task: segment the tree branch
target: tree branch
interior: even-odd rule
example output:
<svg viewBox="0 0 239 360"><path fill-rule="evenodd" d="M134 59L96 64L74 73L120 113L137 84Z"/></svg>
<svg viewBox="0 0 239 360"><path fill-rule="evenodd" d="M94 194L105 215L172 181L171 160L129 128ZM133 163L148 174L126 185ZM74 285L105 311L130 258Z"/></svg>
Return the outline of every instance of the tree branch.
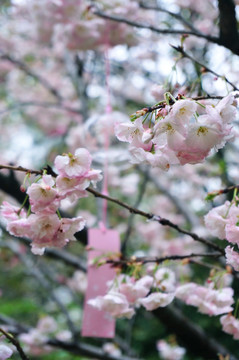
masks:
<svg viewBox="0 0 239 360"><path fill-rule="evenodd" d="M217 245L210 241L201 237L194 233L183 229L176 224L172 223L170 220L166 219L154 214L145 212L139 209L135 208L124 202L116 198L111 197L103 194L94 189L88 187L86 190L95 196L109 201L114 203L126 209L131 213L139 215L148 219L149 220L156 221L160 224L164 226L168 226L174 229L178 232L182 234L187 235L194 239L194 240L204 244L210 247L215 250L219 251L224 256L224 249L223 249ZM24 168L20 166L0 165L0 169L9 169L18 171L22 171L28 173L40 175L43 174L43 170L33 170Z"/></svg>
<svg viewBox="0 0 239 360"><path fill-rule="evenodd" d="M11 334L5 331L4 329L0 328L0 332L15 346L22 360L29 360L29 359L23 350L20 344L16 338Z"/></svg>
<svg viewBox="0 0 239 360"><path fill-rule="evenodd" d="M137 257L133 256L129 258L123 258L118 260L110 259L106 259L105 262L109 264L111 264L117 267L119 265L124 265L131 266L138 263L143 264L141 265L148 263L154 263L159 264L165 261L170 260L180 260L189 259L195 257L206 257L217 258L221 256L222 256L222 254L218 252L213 252L215 253L193 253L186 255L175 255L160 257L149 257L145 256L141 257Z"/></svg>
<svg viewBox="0 0 239 360"><path fill-rule="evenodd" d="M126 209L131 213L133 213L139 215L148 219L149 220L156 221L160 224L164 226L168 226L174 229L178 232L185 235L188 235L196 241L200 242L218 251L223 255L224 255L224 250L220 247L212 242L208 240L198 236L198 235L189 231L185 230L181 228L177 225L173 223L169 220L164 218L161 218L160 216L145 212L141 210L134 208L118 199L107 196L91 188L87 188L86 190L91 193L96 197L100 197L117 204L122 207Z"/></svg>
<svg viewBox="0 0 239 360"><path fill-rule="evenodd" d="M208 67L205 65L201 63L197 60L195 59L187 53L184 50L182 46L175 46L171 45L171 47L182 55L182 57L186 58L197 64L206 72L208 72L216 76L217 77L224 79L228 84L232 86L233 90L239 90L239 88L235 87L237 86L235 85L224 76L219 74L212 70Z"/></svg>
<svg viewBox="0 0 239 360"><path fill-rule="evenodd" d="M220 41L222 45L229 49L236 54L239 55L239 36L237 28L237 23L236 16L235 5L233 0L218 0L218 6L220 14L219 20L220 34Z"/></svg>
<svg viewBox="0 0 239 360"><path fill-rule="evenodd" d="M199 326L195 324L183 315L177 308L172 306L170 306L163 308L159 308L153 312L156 317L168 328L168 330L175 334L182 344L187 347L189 351L198 357L202 357L205 359L218 360L218 354L226 355L229 354L230 356L230 360L238 360L238 357L232 355L229 350L225 348L211 336L206 332L203 331Z"/></svg>
<svg viewBox="0 0 239 360"><path fill-rule="evenodd" d="M201 32L192 25L193 24L189 22L179 13L174 13L159 6L149 6L141 2L139 5L140 5L140 7L146 10L152 10L162 12L167 14L173 17L178 20L194 32L199 34L203 34Z"/></svg>
<svg viewBox="0 0 239 360"><path fill-rule="evenodd" d="M185 52L182 46L177 46L171 45L171 47L182 55L182 57L186 58L197 64L206 72L208 72L220 78L225 80L233 89L238 91L239 90L237 86L235 85L224 76L219 74L212 70L208 67L192 57L192 56Z"/></svg>
<svg viewBox="0 0 239 360"><path fill-rule="evenodd" d="M160 29L148 24L144 24L136 22L120 17L112 15L109 15L103 12L96 10L98 11L94 11L94 14L105 19L127 24L127 25L139 28L147 29L160 34L164 34L185 35L190 35L205 39L205 40L221 45L220 39L219 38L208 35L207 35L193 31L189 31L178 29Z"/></svg>
<svg viewBox="0 0 239 360"><path fill-rule="evenodd" d="M106 353L101 348L81 342L81 343L73 341L74 342L66 342L53 338L49 338L47 342L41 345L49 345L56 348L64 350L75 355L79 355L84 356L88 358L96 358L102 360L140 360L139 356L136 358L130 357L126 355L122 355L119 357L112 356ZM13 328L15 328L15 333L18 335L27 332L31 330L31 328L21 324L10 318L0 314L0 321L4 324Z"/></svg>

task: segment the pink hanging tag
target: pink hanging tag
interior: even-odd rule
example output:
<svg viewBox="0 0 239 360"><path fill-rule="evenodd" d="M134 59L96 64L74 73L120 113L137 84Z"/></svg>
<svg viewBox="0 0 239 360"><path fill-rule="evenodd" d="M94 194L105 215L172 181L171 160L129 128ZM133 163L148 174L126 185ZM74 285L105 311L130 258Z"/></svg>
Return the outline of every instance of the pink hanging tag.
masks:
<svg viewBox="0 0 239 360"><path fill-rule="evenodd" d="M88 246L94 250L89 250L88 259L88 284L85 298L83 316L82 329L81 336L90 337L113 338L115 334L115 320L107 313L103 311L100 311L87 304L87 301L96 297L105 295L107 291L107 282L114 279L115 275L115 271L109 264L105 264L99 267L92 265L92 261L99 256L110 252L115 253L120 251L120 241L118 231L107 229L88 229Z"/></svg>

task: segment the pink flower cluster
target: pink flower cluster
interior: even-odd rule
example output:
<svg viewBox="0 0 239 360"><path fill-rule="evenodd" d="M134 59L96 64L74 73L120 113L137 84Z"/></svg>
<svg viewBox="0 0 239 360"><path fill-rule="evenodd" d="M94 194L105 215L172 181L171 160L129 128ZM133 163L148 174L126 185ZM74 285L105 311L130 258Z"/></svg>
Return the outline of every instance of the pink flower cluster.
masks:
<svg viewBox="0 0 239 360"><path fill-rule="evenodd" d="M8 346L4 344L0 344L0 360L4 360L9 359L12 355L13 353L12 349Z"/></svg>
<svg viewBox="0 0 239 360"><path fill-rule="evenodd" d="M229 287L225 287L220 289L214 289L210 287L202 286L195 283L186 283L188 284L181 285L177 287L175 295L176 297L184 302L188 305L194 306L198 308L199 312L206 314L210 316L215 316L231 312L234 309L230 306L234 303L233 296L233 289Z"/></svg>
<svg viewBox="0 0 239 360"><path fill-rule="evenodd" d="M42 255L46 247L62 247L71 240L75 240L74 234L83 229L85 225L85 221L82 217L68 218L59 218L56 212L60 205L61 200L68 198L73 201L79 198L87 196L86 188L92 183L94 184L102 178L101 171L90 168L92 159L88 151L82 147L76 150L74 155L70 153L62 156L57 156L55 160L55 166L59 174L55 179L50 175L43 175L40 181L31 185L27 190L32 213L29 216L24 209L20 209L6 202L4 202L1 208L1 214L7 221L7 229L12 235L22 237L27 237L33 240L31 247L34 254Z"/></svg>
<svg viewBox="0 0 239 360"><path fill-rule="evenodd" d="M130 143L129 149L133 163L146 163L164 170L168 170L171 164L195 164L203 161L209 154L212 148L219 149L223 147L226 141L231 140L234 136L232 130L231 123L235 120L236 112L234 96L231 94L219 101L216 106L212 105L200 106L204 108L204 113L199 115L197 111L200 111L198 103L190 99L182 99L178 100L171 106L167 105L158 111L153 121L147 113L147 108L137 111L132 117L131 122L115 124L115 132L117 138L121 141ZM147 116L151 119L146 122Z"/></svg>
<svg viewBox="0 0 239 360"><path fill-rule="evenodd" d="M182 347L180 347L176 345L172 345L168 343L164 340L159 340L157 343L157 350L159 351L160 357L161 358L164 360L181 360L185 354L186 352L186 350Z"/></svg>
<svg viewBox="0 0 239 360"><path fill-rule="evenodd" d="M205 218L205 224L207 228L211 233L213 235L222 240L225 239L230 243L239 246L239 208L237 205L237 201L233 201L231 202L227 201L222 205L216 207L209 211ZM225 250L226 260L227 264L231 265L236 271L239 271L239 253L235 251L231 246L227 246Z"/></svg>
<svg viewBox="0 0 239 360"><path fill-rule="evenodd" d="M174 298L175 280L175 276L174 272L166 268L159 268L153 276L147 275L138 280L126 275L121 275L114 280L113 283L109 283L109 290L107 294L88 301L90 305L100 310L108 312L112 317L119 318L123 317L130 318L135 314L135 307L143 306L146 310L151 311L159 307L164 307L171 303Z"/></svg>
<svg viewBox="0 0 239 360"><path fill-rule="evenodd" d="M232 314L228 314L223 316L220 318L221 325L222 323L223 331L225 332L232 335L235 340L239 340L239 320L235 318Z"/></svg>
<svg viewBox="0 0 239 360"><path fill-rule="evenodd" d="M35 30L35 35L37 40L46 43L52 43L58 52L62 52L66 49L76 51L81 50L83 51L91 49L104 49L105 45L113 46L124 43L130 46L138 43L135 35L125 24L109 21L98 17L94 15L94 11L98 9L112 15L130 16L133 17L139 8L137 1L124 2L118 1L97 1L97 7L84 0L66 0L54 1L42 0L41 2L34 0L27 6L30 7L30 12L34 17L33 29ZM21 4L21 8L24 6Z"/></svg>
<svg viewBox="0 0 239 360"><path fill-rule="evenodd" d="M46 344L50 336L54 335L57 339L62 340L71 340L71 335L70 331L64 330L59 332L58 325L51 316L45 316L40 319L37 324L36 328L32 328L28 333L22 333L19 337L20 341L24 344L24 349L27 353L31 353L34 356L39 356L50 352L54 349L47 345Z"/></svg>

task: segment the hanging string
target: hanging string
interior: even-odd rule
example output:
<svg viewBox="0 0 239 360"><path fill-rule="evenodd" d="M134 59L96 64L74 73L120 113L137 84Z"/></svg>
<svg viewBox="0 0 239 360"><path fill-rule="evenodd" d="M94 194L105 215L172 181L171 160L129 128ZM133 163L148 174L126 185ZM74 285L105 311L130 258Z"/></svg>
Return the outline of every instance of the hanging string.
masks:
<svg viewBox="0 0 239 360"><path fill-rule="evenodd" d="M107 124L104 128L104 153L105 151L104 168L103 187L102 191L104 195L108 195L108 169L109 137L108 128ZM109 81L110 75L110 67L109 54L108 47L107 47L104 53L105 57L105 80L107 96L106 113L107 115L111 114L112 110L111 104L110 91ZM107 200L103 199L102 210L103 210L102 215L102 222L103 228L107 228Z"/></svg>

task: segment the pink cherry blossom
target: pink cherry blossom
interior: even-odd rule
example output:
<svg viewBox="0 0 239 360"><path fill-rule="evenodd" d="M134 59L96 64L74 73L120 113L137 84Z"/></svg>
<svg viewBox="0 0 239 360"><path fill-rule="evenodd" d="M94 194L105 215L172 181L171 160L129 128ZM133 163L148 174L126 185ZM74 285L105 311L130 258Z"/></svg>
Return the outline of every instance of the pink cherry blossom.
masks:
<svg viewBox="0 0 239 360"><path fill-rule="evenodd" d="M90 153L84 148L77 148L74 155L70 153L62 156L58 155L55 159L55 166L58 171L60 175L71 178L80 177L82 176L90 170L90 167L92 159Z"/></svg>
<svg viewBox="0 0 239 360"><path fill-rule="evenodd" d="M113 357L117 357L117 358L121 357L122 353L121 351L115 344L107 342L103 346L103 351L107 354L111 355Z"/></svg>
<svg viewBox="0 0 239 360"><path fill-rule="evenodd" d="M18 237L30 237L31 225L29 222L30 221L26 218L22 218L24 219L14 220L12 221L7 224L7 231L11 234Z"/></svg>
<svg viewBox="0 0 239 360"><path fill-rule="evenodd" d="M186 100L180 100L176 101L172 107L172 115L178 122L182 124L186 124L189 123L190 120L193 115L196 111L197 107L197 104L193 101L189 99L184 99Z"/></svg>
<svg viewBox="0 0 239 360"><path fill-rule="evenodd" d="M124 294L126 297L129 303L134 303L140 298L144 297L148 294L153 283L153 278L149 276L144 276L144 277L137 281L135 283L131 281L123 282L120 284L119 289L120 293Z"/></svg>
<svg viewBox="0 0 239 360"><path fill-rule="evenodd" d="M204 152L208 151L215 146L220 144L225 134L221 131L219 131L215 125L210 121L210 117L206 115L202 115L197 118L197 123L190 125L189 128L185 143L188 147L200 151Z"/></svg>
<svg viewBox="0 0 239 360"><path fill-rule="evenodd" d="M205 225L207 228L211 233L213 235L217 237L222 240L226 238L225 227L227 223L227 219L230 209L230 203L231 202L227 201L223 204L224 205L218 206L209 211L207 215L204 218Z"/></svg>
<svg viewBox="0 0 239 360"><path fill-rule="evenodd" d="M239 253L235 251L229 246L228 245L225 249L226 263L230 265L237 271L239 271Z"/></svg>
<svg viewBox="0 0 239 360"><path fill-rule="evenodd" d="M121 294L118 292L114 291L110 291L109 293L104 296L98 296L98 297L94 299L89 299L88 304L100 310L103 310L107 312L113 317L118 318L122 317L131 318L134 314L134 310L128 306L130 305L129 304L125 295Z"/></svg>
<svg viewBox="0 0 239 360"><path fill-rule="evenodd" d="M115 126L115 134L117 138L121 141L128 142L134 146L139 147L141 146L146 148L149 149L153 146L149 144L150 138L151 140L151 135L146 131L143 125L142 120L140 117L133 122L121 123L116 123Z"/></svg>
<svg viewBox="0 0 239 360"><path fill-rule="evenodd" d="M233 297L233 293L234 293L232 288L223 288L218 290L210 289L206 292L204 297L198 308L199 311L203 313L210 315L208 316L215 315L220 315L231 311L234 309L230 306L234 303Z"/></svg>
<svg viewBox="0 0 239 360"><path fill-rule="evenodd" d="M238 218L233 216L231 217L230 217L225 227L226 238L230 243L239 245L239 231Z"/></svg>
<svg viewBox="0 0 239 360"><path fill-rule="evenodd" d="M6 201L3 201L3 202L0 208L0 212L3 217L8 221L14 220L18 220L20 218L18 217L24 218L26 217L26 213L24 209L21 209L20 214L19 212L20 208L15 206L14 206Z"/></svg>
<svg viewBox="0 0 239 360"><path fill-rule="evenodd" d="M56 179L56 186L58 193L61 198L65 198L66 197L73 201L79 198L86 197L87 197L87 192L84 190L89 186L90 182L87 178L83 177L77 178L70 178L62 175L58 175Z"/></svg>
<svg viewBox="0 0 239 360"><path fill-rule="evenodd" d="M174 298L174 294L172 293L165 293L159 292L156 292L152 293L148 296L139 300L139 303L145 307L148 311L151 311L156 309L159 307L164 307L168 305L172 302Z"/></svg>
<svg viewBox="0 0 239 360"><path fill-rule="evenodd" d="M187 351L183 348L176 345L172 345L163 340L159 340L157 343L157 350L159 351L160 357L164 360L181 360L185 354L186 352Z"/></svg>
<svg viewBox="0 0 239 360"><path fill-rule="evenodd" d="M67 280L67 284L71 290L84 294L87 288L87 279L86 274L82 271L78 270L76 271L75 271L72 277L73 278L71 278Z"/></svg>
<svg viewBox="0 0 239 360"><path fill-rule="evenodd" d="M214 316L222 314L227 313L234 309L230 306L234 303L233 296L233 289L228 287L223 288L218 290L203 286L192 283L188 283L189 284L182 285L177 287L175 296L183 301L188 305L196 306L201 313L207 314L210 316L214 315Z"/></svg>
<svg viewBox="0 0 239 360"><path fill-rule="evenodd" d="M0 360L5 360L11 357L13 353L13 351L8 346L4 344L0 344Z"/></svg>
<svg viewBox="0 0 239 360"><path fill-rule="evenodd" d="M168 292L172 292L175 290L176 280L175 273L171 270L167 268L159 268L154 275L155 281L155 286L156 286L163 291Z"/></svg>
<svg viewBox="0 0 239 360"><path fill-rule="evenodd" d="M37 326L38 330L42 332L43 333L52 333L56 331L57 329L57 324L53 317L49 316L43 316L38 322Z"/></svg>
<svg viewBox="0 0 239 360"><path fill-rule="evenodd" d="M74 234L79 231L83 229L85 225L85 220L81 217L74 218L70 219L66 218L59 219L57 215L36 215L32 214L29 218L30 218L32 229L31 237L33 241L32 245L32 251L34 254L43 255L45 247L58 247L60 248L66 245L69 241L76 240Z"/></svg>
<svg viewBox="0 0 239 360"><path fill-rule="evenodd" d="M220 116L222 123L226 124L230 123L234 121L236 116L236 102L235 98L232 93L225 97L221 100L219 102L216 106L207 105L206 108L207 113L213 117L217 119L218 116Z"/></svg>
<svg viewBox="0 0 239 360"><path fill-rule="evenodd" d="M223 327L223 331L229 334L233 335L233 337L235 340L239 340L239 320L235 318L232 314L228 314L223 316L220 318L220 321Z"/></svg>
<svg viewBox="0 0 239 360"><path fill-rule="evenodd" d="M32 211L36 213L44 210L45 213L55 213L55 212L59 206L60 202L60 200L58 196L57 191L53 186L55 185L55 181L51 175L44 175L39 183L34 183L28 188L27 193L29 195L29 199L31 206Z"/></svg>
<svg viewBox="0 0 239 360"><path fill-rule="evenodd" d="M73 235L77 232L80 231L84 228L85 224L85 220L80 216L73 218L62 218L60 222L60 227L58 230L58 237L62 236L66 238L68 240L66 241L72 240L76 240L75 236Z"/></svg>

